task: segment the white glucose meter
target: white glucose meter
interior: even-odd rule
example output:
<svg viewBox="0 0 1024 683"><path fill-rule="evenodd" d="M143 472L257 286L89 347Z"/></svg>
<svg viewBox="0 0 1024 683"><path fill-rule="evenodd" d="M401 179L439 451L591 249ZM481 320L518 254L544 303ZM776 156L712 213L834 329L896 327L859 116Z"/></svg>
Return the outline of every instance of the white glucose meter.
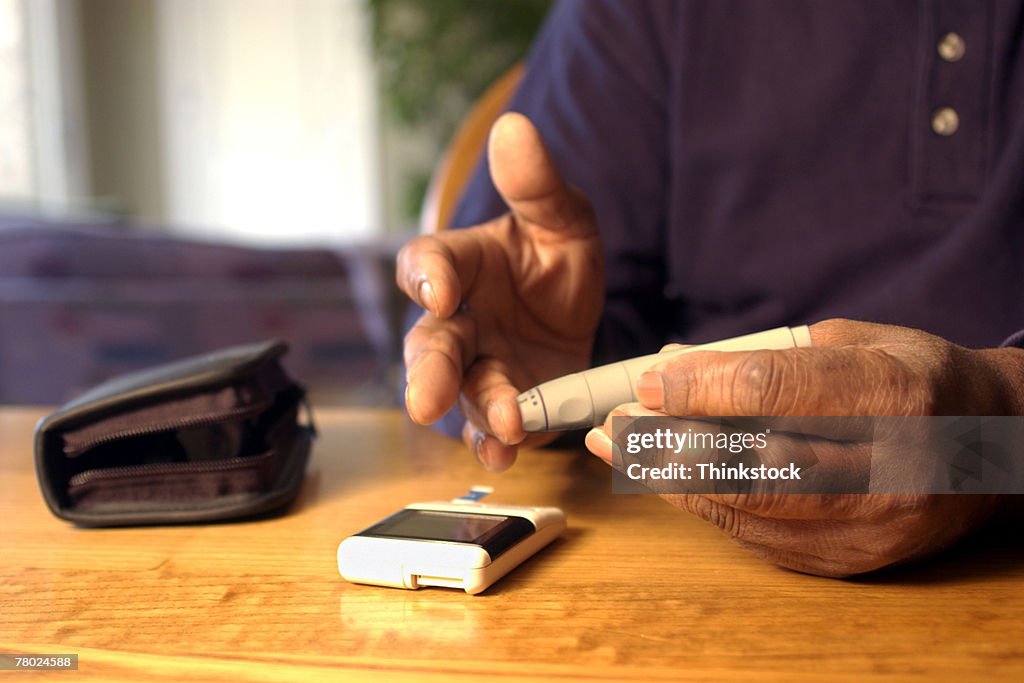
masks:
<svg viewBox="0 0 1024 683"><path fill-rule="evenodd" d="M481 592L557 537L566 527L565 515L560 509L551 507L532 507L459 502L429 502L412 504L361 532L341 541L337 554L339 571L343 578L351 582L409 589L431 586L463 589L471 595Z"/></svg>

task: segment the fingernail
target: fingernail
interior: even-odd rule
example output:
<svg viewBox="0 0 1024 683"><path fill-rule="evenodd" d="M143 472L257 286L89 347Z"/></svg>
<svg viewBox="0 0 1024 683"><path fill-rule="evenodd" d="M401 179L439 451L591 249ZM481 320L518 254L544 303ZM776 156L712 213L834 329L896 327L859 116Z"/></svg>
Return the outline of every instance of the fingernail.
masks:
<svg viewBox="0 0 1024 683"><path fill-rule="evenodd" d="M600 427L595 427L588 432L585 438L585 445L591 452L603 460L608 464L616 468L621 461L621 457L617 446Z"/></svg>
<svg viewBox="0 0 1024 683"><path fill-rule="evenodd" d="M508 428L503 411L498 401L492 401L487 407L486 412L486 416L491 429L497 438L503 443L507 445L509 444Z"/></svg>
<svg viewBox="0 0 1024 683"><path fill-rule="evenodd" d="M482 431L476 431L472 439L471 448L472 451L479 464L486 470L490 470L491 468L488 462L485 461L482 454L482 447L486 437Z"/></svg>
<svg viewBox="0 0 1024 683"><path fill-rule="evenodd" d="M418 295L422 306L431 312L436 314L438 310L437 299L431 284L425 277L420 283L418 289Z"/></svg>
<svg viewBox="0 0 1024 683"><path fill-rule="evenodd" d="M414 422L422 424L415 414L416 394L412 381L415 375L415 369L424 354L422 354L413 361L411 366L406 368L405 379L405 388L404 397L407 412Z"/></svg>
<svg viewBox="0 0 1024 683"><path fill-rule="evenodd" d="M404 399L405 401L406 411L411 420L418 424L423 424L418 418L413 408L415 401L413 394L413 390L411 385L407 383L405 390Z"/></svg>
<svg viewBox="0 0 1024 683"><path fill-rule="evenodd" d="M659 409L663 407L664 403L664 386L662 377L659 372L649 371L642 374L638 380L636 388L637 398L645 407L653 409Z"/></svg>

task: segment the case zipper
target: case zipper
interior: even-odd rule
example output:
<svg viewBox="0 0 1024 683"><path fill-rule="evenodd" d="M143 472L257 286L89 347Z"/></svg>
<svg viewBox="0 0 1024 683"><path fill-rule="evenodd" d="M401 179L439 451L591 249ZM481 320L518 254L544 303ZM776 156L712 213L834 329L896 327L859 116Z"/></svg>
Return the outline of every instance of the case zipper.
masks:
<svg viewBox="0 0 1024 683"><path fill-rule="evenodd" d="M273 401L264 401L258 404L234 408L220 413L171 420L142 428L127 428L99 436L70 448L65 443L64 450L65 457L75 458L98 446L118 440L156 434L180 429L206 426L250 416L254 416L267 409L272 405Z"/></svg>
<svg viewBox="0 0 1024 683"><path fill-rule="evenodd" d="M246 457L235 457L230 459L217 461L169 463L155 463L132 466L122 466L110 468L102 468L87 470L73 475L68 481L68 487L76 487L98 480L115 479L125 476L137 476L141 474L181 474L204 473L230 470L253 464L258 459L269 454L265 452L258 455Z"/></svg>

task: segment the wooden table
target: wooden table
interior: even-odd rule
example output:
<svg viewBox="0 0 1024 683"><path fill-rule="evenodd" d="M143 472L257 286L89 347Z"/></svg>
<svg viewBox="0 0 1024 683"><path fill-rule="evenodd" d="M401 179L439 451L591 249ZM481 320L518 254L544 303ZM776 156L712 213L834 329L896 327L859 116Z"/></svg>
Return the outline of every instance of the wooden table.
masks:
<svg viewBox="0 0 1024 683"><path fill-rule="evenodd" d="M31 459L31 435L39 410L0 409L0 653L78 653L80 671L43 674L53 679L280 681L371 678L376 681L519 680L864 680L1024 680L1024 546L1019 529L989 533L923 567L868 580L838 581L796 574L762 563L728 541L720 532L650 496L612 495L606 466L584 452L528 451L506 475L485 474L461 445L410 424L398 412L322 411L317 415L321 434L301 498L287 516L244 524L108 530L76 529L50 516L37 490ZM335 554L338 541L414 500L453 498L475 483L495 485L494 501L562 506L571 525L561 539L479 597L444 589L406 591L347 584L337 574ZM5 680L27 680L36 674L4 672Z"/></svg>

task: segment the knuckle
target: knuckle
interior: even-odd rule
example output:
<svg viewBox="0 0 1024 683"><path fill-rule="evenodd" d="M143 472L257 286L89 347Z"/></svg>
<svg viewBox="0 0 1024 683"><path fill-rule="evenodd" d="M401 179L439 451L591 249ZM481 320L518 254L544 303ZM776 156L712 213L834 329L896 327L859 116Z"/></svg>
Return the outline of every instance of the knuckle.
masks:
<svg viewBox="0 0 1024 683"><path fill-rule="evenodd" d="M686 416L699 412L693 404L693 397L703 395L702 387L707 385L708 380L703 371L694 368L686 364L669 361L662 373L662 380L664 384L664 410L671 415Z"/></svg>
<svg viewBox="0 0 1024 683"><path fill-rule="evenodd" d="M481 406L493 400L498 388L502 386L503 378L502 369L499 364L491 359L485 358L476 360L466 369L463 384L463 394L476 405Z"/></svg>
<svg viewBox="0 0 1024 683"><path fill-rule="evenodd" d="M453 367L460 370L465 369L462 346L453 330L444 328L426 329L417 325L406 334L403 349L403 359L407 368L411 368L418 358L429 352L438 353L449 361Z"/></svg>
<svg viewBox="0 0 1024 683"><path fill-rule="evenodd" d="M410 367L423 350L424 340L424 334L418 325L411 328L404 336L403 341L403 361L407 367Z"/></svg>
<svg viewBox="0 0 1024 683"><path fill-rule="evenodd" d="M781 354L770 351L756 351L746 355L736 368L728 392L729 400L728 405L734 415L771 415L778 414L781 394L780 389L785 372Z"/></svg>
<svg viewBox="0 0 1024 683"><path fill-rule="evenodd" d="M425 313L405 334L403 338L403 357L407 363L425 351L436 347L439 336L439 330L435 329L430 325Z"/></svg>
<svg viewBox="0 0 1024 683"><path fill-rule="evenodd" d="M865 396L871 400L874 405L866 406L860 411L869 414L873 411L888 414L916 416L937 415L940 410L939 398L943 381L941 377L935 373L912 368L906 363L898 360L883 351L877 350L882 362L874 363L875 375L871 383L875 388L875 392L865 392Z"/></svg>
<svg viewBox="0 0 1024 683"><path fill-rule="evenodd" d="M785 512L786 508L787 496L764 494L766 493L750 491L732 494L726 501L729 505L746 511L759 517L770 518Z"/></svg>
<svg viewBox="0 0 1024 683"><path fill-rule="evenodd" d="M733 538L743 538L743 517L735 508L716 502L700 496L694 496L690 498L690 509L700 518L712 524Z"/></svg>

